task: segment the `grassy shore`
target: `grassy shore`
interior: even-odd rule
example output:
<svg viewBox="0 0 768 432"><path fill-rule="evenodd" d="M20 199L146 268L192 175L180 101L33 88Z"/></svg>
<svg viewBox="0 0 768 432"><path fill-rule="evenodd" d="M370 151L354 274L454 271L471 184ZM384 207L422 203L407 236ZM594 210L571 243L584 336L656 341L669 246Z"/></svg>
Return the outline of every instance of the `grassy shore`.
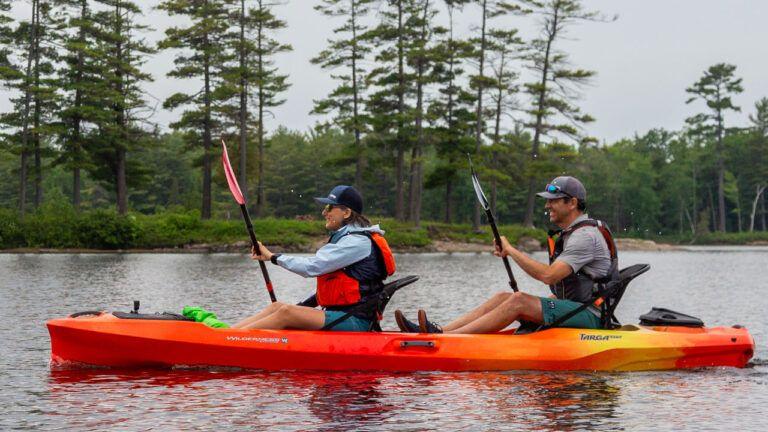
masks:
<svg viewBox="0 0 768 432"><path fill-rule="evenodd" d="M109 210L96 210L76 212L70 207L51 208L28 215L21 221L16 211L0 209L0 250L11 251L66 250L97 250L105 251L124 250L147 251L177 250L188 251L248 251L248 237L241 219L223 220L201 220L197 211L164 213L154 215L132 214L120 216ZM488 250L491 237L490 227L483 225L477 232L468 224L449 224L424 220L419 227L392 219L372 217L372 221L381 225L391 246L398 251L461 251ZM267 218L253 221L255 231L262 242L278 251L306 252L315 250L327 237L323 221ZM729 245L768 244L768 232L749 233L709 233L695 237L664 237L650 240L677 245ZM499 230L514 243L524 243L529 250L540 248L545 242L546 232L541 229L528 229L518 225L502 225Z"/></svg>
<svg viewBox="0 0 768 432"><path fill-rule="evenodd" d="M672 244L685 245L768 245L768 232L764 231L757 231L755 232L742 232L730 233L712 232L699 234L695 236L690 235L678 236L666 236L656 240Z"/></svg>
<svg viewBox="0 0 768 432"><path fill-rule="evenodd" d="M168 213L153 215L131 214L121 217L110 211L98 210L78 213L70 209L63 208L56 211L37 212L20 220L12 210L0 210L0 249L11 250L65 249L86 250L164 250L168 249L197 250L248 250L248 236L242 220L200 220L198 212ZM381 225L391 246L399 251L439 250L436 245L446 242L488 246L491 236L490 227L484 226L477 232L468 224L451 224L424 221L419 228L410 223L396 221L392 219L372 217L371 221ZM252 221L259 241L283 251L313 251L327 236L323 221L267 218ZM527 229L517 225L500 226L500 232L514 242L522 240L543 244L547 233L539 229Z"/></svg>

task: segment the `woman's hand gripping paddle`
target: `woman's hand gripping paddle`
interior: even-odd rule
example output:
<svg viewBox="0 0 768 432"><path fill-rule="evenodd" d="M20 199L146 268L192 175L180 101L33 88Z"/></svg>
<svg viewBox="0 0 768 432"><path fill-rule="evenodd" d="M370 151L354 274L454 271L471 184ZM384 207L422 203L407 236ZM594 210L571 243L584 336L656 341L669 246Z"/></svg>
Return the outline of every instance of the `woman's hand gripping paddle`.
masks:
<svg viewBox="0 0 768 432"><path fill-rule="evenodd" d="M246 201L240 189L229 160L226 145L222 138L222 145L223 149L222 156L222 161L227 182L232 195L239 205L253 246L256 252L260 255L260 249L253 228L250 216L246 207ZM272 284L264 261L258 261L263 275L270 298L273 303L277 301L274 293Z"/></svg>
<svg viewBox="0 0 768 432"><path fill-rule="evenodd" d="M497 245L501 245L501 241L499 232L495 222L495 219L491 211L489 203L483 191L472 164L471 157L468 155L473 185L478 201L485 211L490 226L491 226L495 241ZM506 256L502 258L509 280L509 285L513 291L518 292L517 284L513 274L511 268L508 258Z"/></svg>

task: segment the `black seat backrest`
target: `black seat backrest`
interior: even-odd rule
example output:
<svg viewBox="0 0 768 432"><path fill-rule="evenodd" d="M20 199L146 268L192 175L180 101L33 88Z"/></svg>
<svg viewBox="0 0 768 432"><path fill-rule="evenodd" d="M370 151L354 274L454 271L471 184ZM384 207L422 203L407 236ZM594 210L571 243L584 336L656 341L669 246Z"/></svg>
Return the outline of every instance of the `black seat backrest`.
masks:
<svg viewBox="0 0 768 432"><path fill-rule="evenodd" d="M419 279L419 276L413 275L407 276L388 283L383 286L382 293L379 294L379 300L376 306L380 314L382 314L392 296L397 291L402 288L415 282Z"/></svg>
<svg viewBox="0 0 768 432"><path fill-rule="evenodd" d="M620 326L620 322L616 318L614 312L624 294L628 285L633 279L649 270L650 264L635 264L620 270L618 281L613 281L605 287L605 293L604 302L601 308L601 319L604 328L612 328Z"/></svg>
<svg viewBox="0 0 768 432"><path fill-rule="evenodd" d="M641 274L647 272L650 268L650 264L635 264L625 268L619 271L619 279L623 281L623 280L630 281Z"/></svg>

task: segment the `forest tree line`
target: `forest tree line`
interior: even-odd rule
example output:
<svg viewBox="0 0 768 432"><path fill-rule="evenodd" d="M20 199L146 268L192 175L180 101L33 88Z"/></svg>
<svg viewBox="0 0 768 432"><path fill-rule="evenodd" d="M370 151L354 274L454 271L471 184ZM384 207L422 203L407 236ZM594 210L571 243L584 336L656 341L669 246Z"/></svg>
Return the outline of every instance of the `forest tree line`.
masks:
<svg viewBox="0 0 768 432"><path fill-rule="evenodd" d="M581 178L588 188L588 212L607 221L615 231L641 236L766 230L765 190L768 185L768 98L759 99L749 110L750 125L738 128L728 122L729 114L742 109L732 99L744 90L735 65L716 63L691 80L687 101L698 111L675 131L656 129L613 143L601 143L584 129L594 119L578 105L595 71L577 68L563 47L569 28L577 22L603 23L616 19L585 9L580 0L317 0L310 3L336 27L324 50L308 60L333 77L337 86L313 107L320 120L311 132L290 131L270 111L284 103L291 76L276 66L275 58L293 48L280 38L288 28L275 2L260 0L163 0L155 6L176 22L157 44L146 43L145 5L123 0L32 0L28 19L15 20L10 15L11 0L0 0L0 81L14 108L0 115L0 207L14 208L22 215L51 203L69 202L76 209L114 207L120 215L132 211L149 214L178 209L199 209L201 218L230 217L233 207L220 167L220 137L226 141L243 190L256 216L291 217L318 212L311 199L338 183L354 184L367 198L368 213L420 224L422 219L482 223L468 177L467 154L471 154L498 218L507 223L544 224L542 205L534 196L552 177L566 173ZM142 86L157 78L186 81L190 90L169 96L161 105L178 115L167 132L153 123L154 103ZM174 58L174 68L164 77L151 77L146 71L147 56L161 51ZM459 36L457 14L470 8L478 14L469 36ZM532 20L538 31L534 38L525 38L508 23Z"/></svg>

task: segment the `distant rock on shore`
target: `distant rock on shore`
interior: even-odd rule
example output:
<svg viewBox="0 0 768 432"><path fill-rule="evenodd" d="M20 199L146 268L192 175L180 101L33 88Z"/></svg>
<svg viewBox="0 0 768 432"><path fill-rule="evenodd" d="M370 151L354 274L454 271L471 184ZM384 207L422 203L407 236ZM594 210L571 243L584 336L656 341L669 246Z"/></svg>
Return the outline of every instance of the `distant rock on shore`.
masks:
<svg viewBox="0 0 768 432"><path fill-rule="evenodd" d="M490 242L476 243L463 242L439 240L433 240L431 244L425 250L432 252L443 252L447 253L458 252L492 253L492 248ZM521 250L527 252L533 252L543 250L542 246L538 240L528 237L521 237L517 243L516 247Z"/></svg>
<svg viewBox="0 0 768 432"><path fill-rule="evenodd" d="M438 240L433 240L429 246L425 249L432 252L444 252L448 253L457 252L491 252L491 247L487 244L462 242Z"/></svg>
<svg viewBox="0 0 768 432"><path fill-rule="evenodd" d="M651 240L636 239L630 238L617 238L616 240L617 248L621 251L665 251L680 250L680 248L673 245L662 243L657 243Z"/></svg>

